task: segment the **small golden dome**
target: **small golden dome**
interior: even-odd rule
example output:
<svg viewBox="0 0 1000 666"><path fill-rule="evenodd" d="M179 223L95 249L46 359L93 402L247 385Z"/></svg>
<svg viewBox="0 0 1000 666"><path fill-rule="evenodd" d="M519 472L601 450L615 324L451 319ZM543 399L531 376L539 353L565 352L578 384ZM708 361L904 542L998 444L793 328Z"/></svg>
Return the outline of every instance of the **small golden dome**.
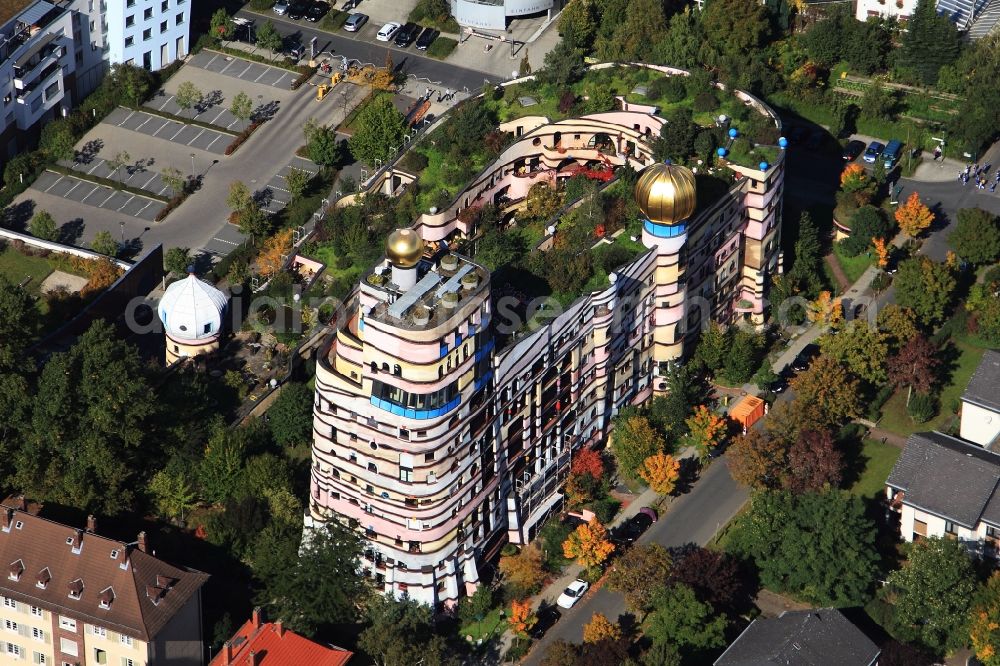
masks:
<svg viewBox="0 0 1000 666"><path fill-rule="evenodd" d="M665 163L658 163L645 168L641 173L634 189L636 202L645 217L653 223L672 225L689 218L695 210L696 200L695 177L691 170L682 166Z"/></svg>
<svg viewBox="0 0 1000 666"><path fill-rule="evenodd" d="M399 268L412 268L418 264L424 252L424 243L421 237L411 229L400 229L391 233L386 240L386 256L393 265Z"/></svg>

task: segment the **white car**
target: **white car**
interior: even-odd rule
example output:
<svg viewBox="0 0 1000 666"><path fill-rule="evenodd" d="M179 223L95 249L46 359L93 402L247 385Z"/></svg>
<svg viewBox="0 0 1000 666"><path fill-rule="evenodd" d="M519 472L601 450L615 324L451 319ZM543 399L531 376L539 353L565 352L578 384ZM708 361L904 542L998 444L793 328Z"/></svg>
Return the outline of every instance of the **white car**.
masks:
<svg viewBox="0 0 1000 666"><path fill-rule="evenodd" d="M576 579L564 590L557 600L557 605L562 608L569 609L573 607L584 595L589 588L589 583L580 579Z"/></svg>
<svg viewBox="0 0 1000 666"><path fill-rule="evenodd" d="M285 15L288 9L289 4L287 0L277 0L272 8L274 13L278 15Z"/></svg>
<svg viewBox="0 0 1000 666"><path fill-rule="evenodd" d="M378 41L389 42L392 38L401 27L401 24L396 22L388 22L377 33L376 38Z"/></svg>

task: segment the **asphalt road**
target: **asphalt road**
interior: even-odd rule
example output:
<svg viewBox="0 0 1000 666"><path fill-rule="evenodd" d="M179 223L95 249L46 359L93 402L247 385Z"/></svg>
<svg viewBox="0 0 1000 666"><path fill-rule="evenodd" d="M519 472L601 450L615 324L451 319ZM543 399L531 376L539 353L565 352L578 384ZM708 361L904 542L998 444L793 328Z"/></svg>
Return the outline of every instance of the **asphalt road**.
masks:
<svg viewBox="0 0 1000 666"><path fill-rule="evenodd" d="M727 457L723 455L713 461L689 493L676 499L667 512L639 539L640 543L656 542L668 547L680 546L688 543L705 544L737 513L749 497L748 491L738 486L730 476ZM601 612L613 622L627 612L623 597L603 587L569 610L561 610L563 616L536 645L529 656L523 663L528 666L540 664L548 645L560 638L573 643L581 643L583 625L591 620L594 613Z"/></svg>
<svg viewBox="0 0 1000 666"><path fill-rule="evenodd" d="M304 19L296 21L272 13L266 16L241 9L236 15L255 21L258 27L269 19L288 44L295 42L301 43L308 50L312 37L317 39L317 53L329 52L336 56L342 56L381 66L385 63L387 50L391 55L395 66L409 75L429 80L438 86L458 91L468 88L469 92L477 92L482 89L485 80L499 82L499 77L487 72L462 67L436 60L426 56L412 45L405 49L401 49L390 43L376 41L374 35L381 26L369 20L357 34L341 30L337 35L320 29Z"/></svg>

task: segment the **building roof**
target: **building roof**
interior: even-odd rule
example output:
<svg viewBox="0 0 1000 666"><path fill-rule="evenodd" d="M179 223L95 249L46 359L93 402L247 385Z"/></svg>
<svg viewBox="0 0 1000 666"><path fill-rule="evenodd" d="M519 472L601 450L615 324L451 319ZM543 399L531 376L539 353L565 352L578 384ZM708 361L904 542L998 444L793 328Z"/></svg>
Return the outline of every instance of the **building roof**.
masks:
<svg viewBox="0 0 1000 666"><path fill-rule="evenodd" d="M994 411L1000 412L1000 364L1000 351L987 350L984 354L979 365L970 380L967 388L962 397L964 400Z"/></svg>
<svg viewBox="0 0 1000 666"><path fill-rule="evenodd" d="M138 542L128 544L42 518L5 503L0 505L0 566L9 567L7 572L0 571L0 593L4 596L91 624L102 626L143 641L150 641L199 590L210 576L200 572L174 567L145 552L145 533L140 534Z"/></svg>
<svg viewBox="0 0 1000 666"><path fill-rule="evenodd" d="M208 666L296 666L300 665L319 666L345 666L354 654L350 651L321 645L284 628L281 622L263 622L259 609L255 609L251 618L241 627L212 660Z"/></svg>
<svg viewBox="0 0 1000 666"><path fill-rule="evenodd" d="M715 662L716 666L870 666L880 654L879 648L836 609L828 608L804 611L787 611L777 618L755 620L727 649Z"/></svg>
<svg viewBox="0 0 1000 666"><path fill-rule="evenodd" d="M1000 455L963 440L936 432L926 432L911 435L901 456L887 478L887 485L904 491L904 503L973 529L982 517L1000 521L1000 499L992 501L1000 476Z"/></svg>
<svg viewBox="0 0 1000 666"><path fill-rule="evenodd" d="M226 308L228 299L224 293L190 273L187 278L173 283L168 286L160 300L158 307L159 316L168 334L172 337L184 340L195 340L211 338L218 335L221 324L221 318ZM206 333L205 326L210 327Z"/></svg>

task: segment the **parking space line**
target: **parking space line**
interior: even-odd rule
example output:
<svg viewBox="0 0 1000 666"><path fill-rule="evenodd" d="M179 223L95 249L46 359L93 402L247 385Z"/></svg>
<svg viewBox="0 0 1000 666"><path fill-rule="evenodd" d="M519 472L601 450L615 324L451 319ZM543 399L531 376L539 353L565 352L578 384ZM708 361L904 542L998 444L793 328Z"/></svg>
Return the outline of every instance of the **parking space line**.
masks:
<svg viewBox="0 0 1000 666"><path fill-rule="evenodd" d="M263 76L270 73L270 70L265 68L261 73L261 74L257 76L254 80L255 83L259 81Z"/></svg>
<svg viewBox="0 0 1000 666"><path fill-rule="evenodd" d="M116 193L116 192L117 191L113 190L111 192L105 200L99 204L98 205L99 207L103 207L105 203L111 199Z"/></svg>
<svg viewBox="0 0 1000 666"><path fill-rule="evenodd" d="M215 142L219 140L220 138L224 138L222 134L217 134L217 136L206 146L204 150L207 151L213 146Z"/></svg>
<svg viewBox="0 0 1000 666"><path fill-rule="evenodd" d="M191 145L196 141L205 133L206 129L202 128L197 135L185 144L185 145L189 146Z"/></svg>
<svg viewBox="0 0 1000 666"><path fill-rule="evenodd" d="M135 217L139 217L139 215L149 207L154 202L150 201L146 201L148 202L132 216Z"/></svg>
<svg viewBox="0 0 1000 666"><path fill-rule="evenodd" d="M147 116L135 129L134 131L141 131L141 128L152 119L152 116Z"/></svg>
<svg viewBox="0 0 1000 666"><path fill-rule="evenodd" d="M99 187L95 185L91 191L81 199L80 203L82 203L92 195L99 190Z"/></svg>
<svg viewBox="0 0 1000 666"><path fill-rule="evenodd" d="M63 198L68 198L69 194L75 190L83 181L79 180L76 180L76 181L73 185L67 192L63 194Z"/></svg>
<svg viewBox="0 0 1000 666"><path fill-rule="evenodd" d="M135 111L130 111L126 117L118 124L119 127L123 126L126 122L128 122L135 113Z"/></svg>
<svg viewBox="0 0 1000 666"><path fill-rule="evenodd" d="M130 195L128 200L120 207L117 209L117 212L121 212L123 208L129 204L134 198L135 200L135 195Z"/></svg>
<svg viewBox="0 0 1000 666"><path fill-rule="evenodd" d="M158 136L159 131L160 131L169 126L169 121L163 123L160 127L153 131L152 136Z"/></svg>
<svg viewBox="0 0 1000 666"><path fill-rule="evenodd" d="M186 128L186 125L181 125L179 129L171 136L169 140L172 141Z"/></svg>
<svg viewBox="0 0 1000 666"><path fill-rule="evenodd" d="M252 67L254 63L250 62L251 63L248 63L246 68L238 75L239 78L243 78L243 75L247 73Z"/></svg>
<svg viewBox="0 0 1000 666"><path fill-rule="evenodd" d="M148 180L141 186L140 185L141 189L146 189L149 184L156 178L156 174L152 174Z"/></svg>
<svg viewBox="0 0 1000 666"><path fill-rule="evenodd" d="M169 103L175 97L172 95L168 95L164 101L158 109L162 111Z"/></svg>
<svg viewBox="0 0 1000 666"><path fill-rule="evenodd" d="M88 169L86 173L91 174L100 166L104 163L104 159L99 158L98 159L93 166L89 169Z"/></svg>
<svg viewBox="0 0 1000 666"><path fill-rule="evenodd" d="M205 69L208 69L211 64L219 57L219 54L214 54L211 58L204 66Z"/></svg>
<svg viewBox="0 0 1000 666"><path fill-rule="evenodd" d="M61 181L63 177L62 176L58 176L56 181L55 181L47 188L43 191L46 193Z"/></svg>
<svg viewBox="0 0 1000 666"><path fill-rule="evenodd" d="M219 74L225 73L228 68L240 59L230 56L223 68L217 73L221 73Z"/></svg>

